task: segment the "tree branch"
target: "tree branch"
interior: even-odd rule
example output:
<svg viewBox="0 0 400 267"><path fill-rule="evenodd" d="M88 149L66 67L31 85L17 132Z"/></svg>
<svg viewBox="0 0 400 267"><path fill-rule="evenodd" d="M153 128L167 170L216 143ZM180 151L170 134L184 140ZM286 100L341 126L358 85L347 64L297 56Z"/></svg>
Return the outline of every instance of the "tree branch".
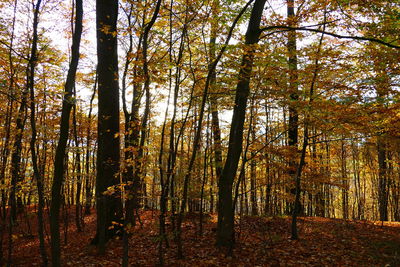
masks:
<svg viewBox="0 0 400 267"><path fill-rule="evenodd" d="M312 28L302 27L294 27L282 25L276 25L272 26L268 26L260 29L260 31L265 31L278 29L279 30L287 30L306 31L318 33L321 33L341 39L349 39L363 41L368 41L378 43L385 46L393 48L400 49L399 45L392 44L392 42L386 42L380 39L374 38L373 37L357 36L342 35L335 33L329 32L322 30Z"/></svg>
<svg viewBox="0 0 400 267"><path fill-rule="evenodd" d="M19 52L17 51L12 47L4 41L2 40L0 40L0 43L4 45L18 56L23 59L27 61L29 61L29 58L25 56Z"/></svg>

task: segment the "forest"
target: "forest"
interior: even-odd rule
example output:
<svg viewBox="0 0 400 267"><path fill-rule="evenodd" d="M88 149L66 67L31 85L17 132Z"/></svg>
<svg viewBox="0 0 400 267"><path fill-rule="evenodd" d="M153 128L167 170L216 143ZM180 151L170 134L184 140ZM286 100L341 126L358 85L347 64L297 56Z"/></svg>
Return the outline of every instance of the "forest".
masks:
<svg viewBox="0 0 400 267"><path fill-rule="evenodd" d="M1 0L0 37L0 256L0 266L365 266L400 266L400 0L370 0Z"/></svg>

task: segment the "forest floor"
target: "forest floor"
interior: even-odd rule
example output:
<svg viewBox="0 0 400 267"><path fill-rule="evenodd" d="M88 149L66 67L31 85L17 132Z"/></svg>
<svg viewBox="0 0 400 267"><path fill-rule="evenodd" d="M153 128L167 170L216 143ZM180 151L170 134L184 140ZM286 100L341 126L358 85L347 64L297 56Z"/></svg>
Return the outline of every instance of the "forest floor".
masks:
<svg viewBox="0 0 400 267"><path fill-rule="evenodd" d="M290 217L252 217L248 216L237 219L236 234L237 242L232 256L228 256L214 246L216 219L215 215L207 215L202 236L198 235L199 223L198 214L190 214L183 223L184 259L176 259L176 248L171 236L170 248L166 249L164 254L165 266L328 266L400 266L400 223L385 223L365 221L351 221L314 217L300 217L298 222L300 239L296 241L290 240ZM99 255L95 247L88 244L95 234L95 216L93 211L93 215L85 217L85 226L83 232L77 232L75 225L74 216L68 215L68 233L65 241L65 226L61 227L63 244L62 249L64 266L121 266L122 258L122 241L117 239L109 241L105 255ZM131 266L155 266L158 261L157 244L158 240L158 217L156 212L150 211L141 211L141 220L129 242L130 246L129 254ZM41 262L36 231L35 215L25 216L31 219L30 225L32 234L28 234L26 218L20 222L13 235L13 266L40 266ZM7 244L3 243L4 255L7 256ZM46 224L46 233L49 234L49 226ZM47 247L49 247L49 236L47 235Z"/></svg>

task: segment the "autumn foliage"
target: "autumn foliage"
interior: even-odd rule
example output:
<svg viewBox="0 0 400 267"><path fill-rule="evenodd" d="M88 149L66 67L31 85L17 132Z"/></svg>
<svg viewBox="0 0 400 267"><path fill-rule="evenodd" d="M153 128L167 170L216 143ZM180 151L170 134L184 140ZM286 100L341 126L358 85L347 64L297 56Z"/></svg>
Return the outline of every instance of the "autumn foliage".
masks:
<svg viewBox="0 0 400 267"><path fill-rule="evenodd" d="M280 266L397 266L400 261L400 54L400 1L356 0L289 0L285 1L247 0L135 0L41 1L5 0L0 2L0 155L0 265L107 266Z"/></svg>

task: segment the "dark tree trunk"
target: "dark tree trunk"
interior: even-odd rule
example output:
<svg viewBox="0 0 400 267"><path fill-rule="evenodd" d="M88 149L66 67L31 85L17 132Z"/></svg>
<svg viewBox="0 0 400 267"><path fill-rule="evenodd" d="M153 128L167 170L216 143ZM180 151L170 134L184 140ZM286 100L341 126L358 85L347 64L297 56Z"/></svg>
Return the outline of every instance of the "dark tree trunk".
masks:
<svg viewBox="0 0 400 267"><path fill-rule="evenodd" d="M118 0L96 0L96 7L97 52L98 65L97 67L98 81L98 139L96 184L97 222L96 235L93 242L98 245L99 253L104 253L106 243L115 232L109 229L113 220L121 223L122 217L120 203L115 195L104 194L108 188L119 183L120 146L119 129L119 96L118 73L117 36Z"/></svg>
<svg viewBox="0 0 400 267"><path fill-rule="evenodd" d="M163 160L165 137L165 133L168 114L168 109L170 102L172 87L172 68L170 68L168 73L169 81L169 91L168 96L167 107L165 111L163 124L161 134L160 150L158 160L158 165L160 177L161 192L160 199L159 231L158 254L158 263L160 266L164 266L164 260L163 243L165 242L166 246L169 246L168 241L166 236L165 221L165 214L167 211L167 199L169 188L169 180L164 178L165 171ZM173 24L172 20L173 14L172 10L174 1L172 0L170 1L169 24L169 60L169 64L173 64L172 55L172 48ZM153 186L154 189L154 183Z"/></svg>
<svg viewBox="0 0 400 267"><path fill-rule="evenodd" d="M126 219L128 223L134 224L134 212L139 206L139 199L143 192L141 192L141 185L143 169L144 151L144 147L147 135L147 126L150 113L150 83L151 81L148 66L148 51L149 33L157 18L160 8L161 0L158 0L156 4L151 20L146 24L143 35L140 39L141 41L141 58L143 61L143 66L141 71L136 71L144 76L136 78L144 78L143 89L141 83L136 83L134 86L134 93L131 112L130 115L124 107L126 120L129 128L128 133L126 136L126 145L131 148L125 155L128 161L134 162L133 165L129 163L127 169L124 174L125 178L130 184L128 187L128 193L131 197L127 202ZM143 93L145 94L145 107L141 121L139 115L140 101ZM138 58L140 58L139 51L138 49ZM133 152L132 148L138 152Z"/></svg>
<svg viewBox="0 0 400 267"><path fill-rule="evenodd" d="M348 219L349 217L349 211L348 198L349 200L348 192L349 186L347 174L347 162L346 164L347 158L346 147L344 142L342 139L341 148L341 164L342 184L342 213L343 219Z"/></svg>
<svg viewBox="0 0 400 267"><path fill-rule="evenodd" d="M266 168L265 167L266 185L265 197L264 214L267 215L272 215L273 211L272 204L272 198L271 194L272 190L272 178L270 166L270 156L268 151L266 148L265 152ZM269 144L270 140L269 136L270 128L270 124L269 122L270 120L268 103L266 103L265 106L266 122L265 126L266 130L265 137L265 144Z"/></svg>
<svg viewBox="0 0 400 267"><path fill-rule="evenodd" d="M37 62L38 25L39 21L39 14L40 10L41 0L38 0L34 7L33 30L33 37L32 42L31 55L28 64L27 83L27 87L30 93L30 111L31 132L32 130L30 145L32 160L33 174L37 184L38 194L38 229L40 253L43 261L43 266L47 266L48 262L47 255L45 248L44 231L43 213L44 205L44 191L43 178L40 174L38 166L38 162L36 142L37 135L36 124L36 111L35 102L34 81L35 69Z"/></svg>
<svg viewBox="0 0 400 267"><path fill-rule="evenodd" d="M257 190L257 186L256 182L257 174L257 164L256 153L253 148L251 152L250 173L250 187L251 191L250 195L251 203L251 215L255 216L258 215L258 211ZM255 101L253 98L252 101L251 114L253 117L251 120L251 124L249 129L251 137L251 140L253 143L256 142L256 131L257 115L257 111L254 105L255 105Z"/></svg>
<svg viewBox="0 0 400 267"><path fill-rule="evenodd" d="M131 3L128 12L126 12L128 24L127 27L129 30L129 43L128 50L126 51L124 68L122 78L122 101L125 123L124 145L125 147L125 168L122 172L123 182L127 184L133 182L133 165L135 140L133 140L133 131L137 132L137 126L131 124L132 117L136 119L137 117L137 112L133 114L134 108L136 103L140 102L140 97L137 96L136 83L134 86L134 95L132 103L132 113L128 112L126 100L127 78L130 65L133 59L131 55L133 50L133 42L132 21L133 3ZM122 195L123 206L125 207L124 216L124 228L122 240L123 240L123 249L122 266L128 266L129 262L129 235L128 222L132 227L135 223L134 219L133 206L136 199L136 192L132 192L128 189L133 187L132 183L126 186L128 196ZM137 56L135 60L139 60ZM137 79L135 75L133 79Z"/></svg>
<svg viewBox="0 0 400 267"><path fill-rule="evenodd" d="M74 105L73 110L73 131L75 147L75 166L76 180L77 186L76 184L75 205L75 221L78 233L79 232L81 232L83 227L82 223L83 221L81 217L81 210L82 212L81 203L82 180L81 163L81 154L79 146L79 140L77 127L76 112L76 105ZM76 92L74 92L74 95L76 95Z"/></svg>
<svg viewBox="0 0 400 267"><path fill-rule="evenodd" d="M305 124L303 145L300 158L299 165L298 165L295 177L295 199L294 206L292 212L291 234L291 239L296 240L298 239L297 220L297 218L301 211L300 195L301 185L301 178L302 170L305 164L305 159L306 151L308 144L308 128Z"/></svg>
<svg viewBox="0 0 400 267"><path fill-rule="evenodd" d="M176 66L175 81L173 103L173 113L170 124L169 151L167 166L167 180L170 184L169 183L169 188L171 203L171 221L173 229L175 230L176 222L176 207L177 203L175 195L175 187L176 167L177 151L181 134L184 130L186 123L183 123L177 137L175 137L176 118L177 114L178 102L178 96L180 89L181 80L182 66L181 67L185 46L185 40L187 32L187 25L186 21L183 26L180 44L179 48L177 61L175 62ZM191 106L190 102L187 115L189 113ZM185 21L187 18L187 14L186 12ZM174 233L176 234L176 230Z"/></svg>
<svg viewBox="0 0 400 267"><path fill-rule="evenodd" d="M90 156L92 148L91 147L91 140L92 142L91 136L92 114L93 105L93 101L97 91L97 70L96 72L93 92L90 100L89 111L87 121L88 126L86 136L86 145L85 168L86 173L85 182L85 215L90 215L91 212L92 192L93 191L92 184L90 165L90 161L91 157Z"/></svg>
<svg viewBox="0 0 400 267"><path fill-rule="evenodd" d="M125 133L124 138L125 153L124 157L126 165L125 169L123 171L123 181L129 185L126 187L127 193L131 196L122 201L126 201L125 221L126 221L133 225L134 221L134 209L137 205L138 193L138 181L134 181L135 164L136 166L135 155L139 146L140 128L139 110L142 93L141 90L141 83L139 82L134 83L133 88L133 98L130 112L128 111L126 103L126 81L130 64L132 60L131 55L133 48L133 33L130 33L129 38L129 45L126 57L122 80L122 95L125 124ZM132 7L131 5L129 13L127 16L129 29L131 27ZM138 80L142 79L138 75L137 67L135 65L134 75L133 79ZM140 62L140 54L138 50L135 60ZM139 39L140 41L144 38L140 35Z"/></svg>
<svg viewBox="0 0 400 267"><path fill-rule="evenodd" d="M9 144L11 137L11 125L14 103L13 95L9 95L8 98L5 126L4 143L1 153L0 185L2 187L1 192L1 198L2 202L0 208L0 266L5 264L3 244L4 235L6 228L7 206L7 194L5 189L6 177L6 170L9 156L11 151ZM9 92L13 92L15 87L14 78L15 72L13 59L12 55L13 51L13 46L15 34L15 26L17 7L18 1L14 0L13 17L11 29L10 42L8 54L9 68L9 87L8 85ZM12 234L9 238L9 242L12 242ZM11 225L8 226L12 229Z"/></svg>
<svg viewBox="0 0 400 267"><path fill-rule="evenodd" d="M140 85L135 84L135 93L132 105L132 113L130 114L129 125L132 134L128 134L127 139L127 145L136 150L137 150L137 153L128 153L128 160L134 160L134 167L130 164L127 169L126 178L131 183L128 187L128 197L125 214L124 228L128 228L128 224L134 225L135 223L134 211L138 209L140 197L144 195L141 191L141 186L144 161L144 147L147 136L147 126L150 114L150 85L151 79L148 67L148 51L149 33L157 18L160 8L161 0L158 0L150 22L146 24L143 35L142 44L143 75L144 81L143 89L145 94L145 107L141 122L139 118L139 113L141 93L139 89ZM123 265L127 267L128 263L127 259L129 251L128 234L128 229L124 229L124 257Z"/></svg>
<svg viewBox="0 0 400 267"><path fill-rule="evenodd" d="M377 146L378 154L378 184L378 197L379 217L381 221L388 221L388 192L389 194L388 185L387 173L386 152L386 146L385 141L383 136L378 136Z"/></svg>
<svg viewBox="0 0 400 267"><path fill-rule="evenodd" d="M75 85L75 79L80 55L79 51L82 29L83 9L82 0L76 0L75 9L76 7L75 22L75 31L73 35L71 54L71 59L64 90L65 93L62 106L62 111L60 125L60 133L58 143L56 150L54 168L54 176L52 188L52 198L50 210L50 220L51 242L52 266L61 266L60 230L59 227L59 217L60 207L62 199L61 194L61 190L64 178L65 168L64 164L65 160L65 153L68 141L70 114L72 108L74 104L73 93L73 89Z"/></svg>
<svg viewBox="0 0 400 267"><path fill-rule="evenodd" d="M200 207L199 226L199 235L202 236L203 234L203 212L204 196L205 186L207 182L207 177L208 177L207 173L208 161L208 152L210 140L209 139L209 132L210 116L208 116L207 121L206 138L206 142L204 150L203 170L203 177L201 186L200 199Z"/></svg>
<svg viewBox="0 0 400 267"><path fill-rule="evenodd" d="M221 177L223 164L222 159L221 133L219 119L218 102L218 98L216 94L216 70L214 69L211 74L210 87L210 91L214 93L214 95L210 96L210 101L212 120L212 130L214 145L214 156L216 180L219 181L220 177ZM211 24L211 33L209 46L210 51L209 55L210 61L209 68L211 68L211 64L215 61L216 46L216 42L218 26L217 20L219 5L219 0L214 0L212 9L213 15L213 20Z"/></svg>
<svg viewBox="0 0 400 267"><path fill-rule="evenodd" d="M306 162L305 161L306 152L309 140L309 125L310 115L306 113L304 120L304 131L303 142L300 159L295 176L295 199L294 206L292 211L291 234L291 239L296 240L298 239L297 218L303 211L302 205L300 201L301 187L301 177L303 168ZM316 83L319 71L319 58L322 46L322 43L324 35L322 34L319 41L319 45L317 51L317 56L315 60L315 66L309 92L309 99L308 104L311 108L314 98L314 92L316 87ZM324 16L324 20L326 23L326 10ZM325 25L324 23L323 29L325 29Z"/></svg>
<svg viewBox="0 0 400 267"><path fill-rule="evenodd" d="M299 99L298 92L298 74L297 51L297 42L296 31L293 30L288 32L288 39L287 46L289 57L288 61L289 73L289 91L290 97L289 110L288 133L288 144L291 150L291 156L289 160L289 174L293 181L295 181L296 171L296 163L298 147L298 113L296 105ZM288 24L294 26L296 17L294 9L294 0L287 0L287 8ZM295 196L295 188L291 186L290 191ZM289 212L293 212L290 209ZM292 209L293 207L288 208Z"/></svg>
<svg viewBox="0 0 400 267"><path fill-rule="evenodd" d="M381 221L388 221L388 206L390 187L387 158L387 137L385 133L385 129L378 129L379 133L378 132L376 147L377 145L378 169L378 201L379 217ZM377 73L376 82L377 104L380 113L385 114L386 108L384 102L388 95L391 84L389 75L378 60L379 59L375 59L374 69ZM384 120L384 117L381 117L380 120Z"/></svg>
<svg viewBox="0 0 400 267"><path fill-rule="evenodd" d="M217 245L224 247L232 247L234 242L234 210L232 198L232 186L236 173L240 156L242 151L243 133L243 129L248 98L250 90L250 80L253 64L255 48L254 44L258 42L260 34L260 24L264 6L266 1L264 0L256 0L253 6L247 30L245 43L246 47L242 60L238 78L239 80L236 89L235 103L230 131L228 151L225 163L219 183L219 190L217 238Z"/></svg>

